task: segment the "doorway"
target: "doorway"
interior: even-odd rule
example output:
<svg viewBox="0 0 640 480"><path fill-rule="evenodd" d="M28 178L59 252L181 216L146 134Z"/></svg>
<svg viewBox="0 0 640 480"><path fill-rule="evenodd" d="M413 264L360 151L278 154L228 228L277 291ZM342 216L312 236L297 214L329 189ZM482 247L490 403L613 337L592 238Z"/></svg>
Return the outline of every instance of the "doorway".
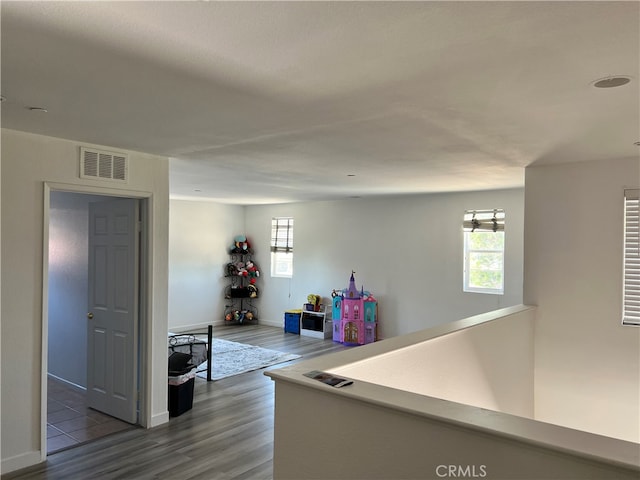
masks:
<svg viewBox="0 0 640 480"><path fill-rule="evenodd" d="M128 423L92 408L88 402L87 391L88 365L92 364L88 356L89 345L87 309L90 289L88 248L89 242L89 205L115 200L113 196L87 193L51 190L49 194L48 226L46 277L47 287L46 307L47 337L47 368L46 375L47 425L46 452L50 454L133 426L139 422L138 416L128 418ZM139 354L126 367L136 383L136 390L140 385ZM139 288L140 276L136 275L135 282L127 287L139 292L136 296L136 305L144 305L144 289ZM145 263L144 242L139 240L142 251L136 264L136 272L140 271ZM135 220L143 228L133 233L143 239L145 214ZM139 327L143 317L136 312L134 329L142 335L145 329ZM133 202L147 203L144 199L128 198ZM136 348L142 340L141 336L136 336Z"/></svg>
<svg viewBox="0 0 640 480"><path fill-rule="evenodd" d="M75 386L49 375L47 382L47 438L46 446L48 455L85 443L98 439L110 434L135 428L135 426L92 409L87 404L87 398L86 389Z"/></svg>

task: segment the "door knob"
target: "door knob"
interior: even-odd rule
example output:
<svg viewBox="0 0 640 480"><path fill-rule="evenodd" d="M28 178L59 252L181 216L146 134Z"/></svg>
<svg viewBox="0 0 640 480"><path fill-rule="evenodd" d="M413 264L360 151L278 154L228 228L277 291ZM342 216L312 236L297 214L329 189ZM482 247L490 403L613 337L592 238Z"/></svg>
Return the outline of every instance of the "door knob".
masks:
<svg viewBox="0 0 640 480"><path fill-rule="evenodd" d="M93 319L94 316L92 312L90 312L87 314L87 318L89 319Z"/></svg>

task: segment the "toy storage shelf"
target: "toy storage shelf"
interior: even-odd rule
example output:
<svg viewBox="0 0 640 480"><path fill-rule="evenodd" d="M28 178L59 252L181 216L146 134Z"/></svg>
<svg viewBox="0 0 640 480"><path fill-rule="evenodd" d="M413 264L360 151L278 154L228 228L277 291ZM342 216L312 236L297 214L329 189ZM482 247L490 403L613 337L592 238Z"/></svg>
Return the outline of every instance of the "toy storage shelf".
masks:
<svg viewBox="0 0 640 480"><path fill-rule="evenodd" d="M252 253L249 249L244 251L230 251L231 262L227 266L225 277L228 281L228 283L224 290L225 308L223 317L225 325L258 324L258 312L255 302L259 295L257 287L251 283L247 277L234 272L234 267L240 262L245 265L251 261Z"/></svg>
<svg viewBox="0 0 640 480"><path fill-rule="evenodd" d="M332 321L326 310L318 312L303 310L300 317L300 335L324 339L332 337Z"/></svg>

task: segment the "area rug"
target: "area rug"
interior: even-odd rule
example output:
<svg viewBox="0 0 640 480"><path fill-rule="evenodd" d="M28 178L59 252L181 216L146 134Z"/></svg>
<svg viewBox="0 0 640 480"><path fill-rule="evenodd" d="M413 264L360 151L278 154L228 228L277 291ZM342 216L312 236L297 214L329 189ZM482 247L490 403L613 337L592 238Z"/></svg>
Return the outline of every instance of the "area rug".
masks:
<svg viewBox="0 0 640 480"><path fill-rule="evenodd" d="M212 380L219 380L231 376L268 367L277 364L300 358L300 355L271 350L255 346L214 338L212 345ZM199 365L197 376L206 379L207 373L207 361Z"/></svg>

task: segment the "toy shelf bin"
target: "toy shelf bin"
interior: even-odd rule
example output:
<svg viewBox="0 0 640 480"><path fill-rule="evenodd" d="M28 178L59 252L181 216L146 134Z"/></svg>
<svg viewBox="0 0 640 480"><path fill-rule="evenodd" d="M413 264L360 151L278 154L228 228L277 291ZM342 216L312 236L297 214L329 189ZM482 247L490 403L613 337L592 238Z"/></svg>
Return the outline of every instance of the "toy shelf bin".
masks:
<svg viewBox="0 0 640 480"><path fill-rule="evenodd" d="M285 312L284 317L284 329L285 333L289 333L300 334L300 324L301 310L290 310Z"/></svg>

